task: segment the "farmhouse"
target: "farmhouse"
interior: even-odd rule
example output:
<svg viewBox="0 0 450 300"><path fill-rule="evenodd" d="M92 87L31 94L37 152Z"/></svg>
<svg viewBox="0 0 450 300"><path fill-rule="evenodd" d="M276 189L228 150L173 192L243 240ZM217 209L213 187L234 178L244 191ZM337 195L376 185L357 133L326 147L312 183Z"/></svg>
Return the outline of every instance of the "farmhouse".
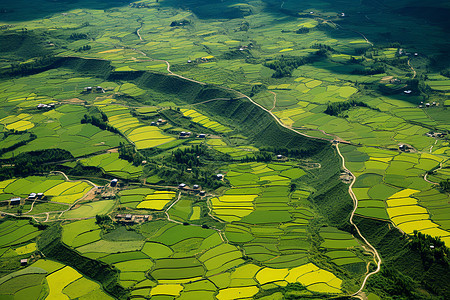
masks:
<svg viewBox="0 0 450 300"><path fill-rule="evenodd" d="M20 205L21 199L20 197L16 197L18 198L14 198L10 199L10 204L13 205Z"/></svg>
<svg viewBox="0 0 450 300"><path fill-rule="evenodd" d="M35 193L30 193L28 197L29 200L35 200L37 198L37 194Z"/></svg>
<svg viewBox="0 0 450 300"><path fill-rule="evenodd" d="M111 179L110 186L113 187L117 186L118 180L119 179L113 179L112 181Z"/></svg>
<svg viewBox="0 0 450 300"><path fill-rule="evenodd" d="M446 136L447 135L446 133L434 132L429 132L425 134L426 136L436 138L442 138Z"/></svg>
<svg viewBox="0 0 450 300"><path fill-rule="evenodd" d="M123 214L119 214L115 216L115 221L120 223L127 224L141 223L149 220L151 216L149 215L141 215Z"/></svg>
<svg viewBox="0 0 450 300"><path fill-rule="evenodd" d="M21 259L20 262L21 267L22 266L26 266L28 263L28 259Z"/></svg>
<svg viewBox="0 0 450 300"><path fill-rule="evenodd" d="M207 193L203 190L199 192L200 197L201 196L205 196L206 194Z"/></svg>
<svg viewBox="0 0 450 300"><path fill-rule="evenodd" d="M42 200L44 200L45 197L44 193L37 193L37 199Z"/></svg>
<svg viewBox="0 0 450 300"><path fill-rule="evenodd" d="M96 86L95 88L88 86L83 89L83 93L87 94L88 93L94 92L94 91L98 93L105 93L105 89L104 88L100 86Z"/></svg>
<svg viewBox="0 0 450 300"><path fill-rule="evenodd" d="M41 103L36 106L36 108L39 110L50 110L55 108L55 104L54 103L46 104Z"/></svg>
<svg viewBox="0 0 450 300"><path fill-rule="evenodd" d="M116 215L116 221L122 223L126 223L130 224L135 222L134 221L133 215L129 214L123 215L125 214L120 214Z"/></svg>
<svg viewBox="0 0 450 300"><path fill-rule="evenodd" d="M187 185L184 183L182 183L178 185L179 190L180 189L184 189L187 188Z"/></svg>
<svg viewBox="0 0 450 300"><path fill-rule="evenodd" d="M218 180L223 180L224 176L223 174L217 174L216 177Z"/></svg>
<svg viewBox="0 0 450 300"><path fill-rule="evenodd" d="M200 134L199 133L198 138L206 138L206 134Z"/></svg>
<svg viewBox="0 0 450 300"><path fill-rule="evenodd" d="M193 133L189 132L182 131L181 133L180 131L179 137L182 138L186 138L191 137L189 136Z"/></svg>
<svg viewBox="0 0 450 300"><path fill-rule="evenodd" d="M399 150L404 152L408 152L410 151L410 147L409 146L404 144L400 144L399 146Z"/></svg>
<svg viewBox="0 0 450 300"><path fill-rule="evenodd" d="M100 186L97 186L96 191L95 189L95 194L99 194L103 192L102 191L104 190L104 187Z"/></svg>
<svg viewBox="0 0 450 300"><path fill-rule="evenodd" d="M343 171L345 172L341 172L340 177L340 178L343 182L347 184L351 183L351 182L353 179L353 177L351 173L347 171Z"/></svg>
<svg viewBox="0 0 450 300"><path fill-rule="evenodd" d="M40 104L37 105L37 109L44 109L50 107L48 105L40 103Z"/></svg>

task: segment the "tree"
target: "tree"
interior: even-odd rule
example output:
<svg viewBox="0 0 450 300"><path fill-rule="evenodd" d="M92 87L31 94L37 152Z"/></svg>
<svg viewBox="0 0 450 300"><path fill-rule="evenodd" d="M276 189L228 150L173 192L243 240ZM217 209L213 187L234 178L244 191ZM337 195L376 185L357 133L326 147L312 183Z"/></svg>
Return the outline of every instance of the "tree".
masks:
<svg viewBox="0 0 450 300"><path fill-rule="evenodd" d="M296 190L297 186L295 183L291 183L290 188L290 192L294 192Z"/></svg>
<svg viewBox="0 0 450 300"><path fill-rule="evenodd" d="M447 180L441 181L439 184L439 188L440 186L441 190L447 193L450 193L450 179L445 179Z"/></svg>

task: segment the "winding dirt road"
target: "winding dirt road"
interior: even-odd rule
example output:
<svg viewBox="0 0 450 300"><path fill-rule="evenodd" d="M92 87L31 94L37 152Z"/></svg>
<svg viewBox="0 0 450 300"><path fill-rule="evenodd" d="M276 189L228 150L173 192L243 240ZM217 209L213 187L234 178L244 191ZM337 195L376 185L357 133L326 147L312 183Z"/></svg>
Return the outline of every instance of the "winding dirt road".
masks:
<svg viewBox="0 0 450 300"><path fill-rule="evenodd" d="M408 63L407 61L409 67L410 67L413 72L413 76L412 79L414 79L416 77L417 73L415 69L413 67L410 62L410 59L408 59Z"/></svg>
<svg viewBox="0 0 450 300"><path fill-rule="evenodd" d="M270 110L271 112L274 108L275 109L277 102L277 94L275 92L271 91L268 92L274 95L274 99L272 108Z"/></svg>
<svg viewBox="0 0 450 300"><path fill-rule="evenodd" d="M353 183L354 185L356 179L354 175L345 166L345 160L341 153L337 143L336 148L338 153L341 158L342 162L342 168L351 174L353 179L349 187L349 193L352 198L354 204L354 208L351 214L350 222L355 228L359 236L366 244L374 257L374 261L377 266L376 270L369 273L365 276L362 284L359 290L350 296L356 297L362 299L361 293L365 286L369 277L379 272L381 268L382 261L377 250L372 246L362 234L357 226L353 221L354 214L358 206L358 200L352 189ZM322 138L314 137L300 132L282 123L280 119L276 116L269 110L264 107L260 104L256 102L248 96L236 90L230 88L224 87L220 87L233 92L240 96L240 97L245 98L253 104L257 106L271 115L279 125L295 133L309 138L318 139L324 139ZM189 81L198 83L198 81L192 80L188 78L178 75L170 71L170 64L168 61L164 61L167 63L170 74ZM202 83L202 84L206 85L206 83Z"/></svg>
<svg viewBox="0 0 450 300"><path fill-rule="evenodd" d="M351 295L351 296L362 299L363 297L361 293L365 286L369 277L379 272L381 267L382 260L377 251L367 240L362 234L357 226L353 221L354 214L358 205L358 200L353 191L352 187L356 179L354 175L345 166L345 160L340 152L338 144L336 147L337 151L342 160L342 168L351 174L353 179L349 187L349 193L354 203L354 207L350 218L350 222L355 228L360 238L365 242L369 249L368 250L373 254L375 262L377 266L376 270L371 272L366 275L359 290ZM245 98L252 103L271 115L278 124L279 125L299 135L314 139L330 141L324 138L316 137L308 135L284 124L272 111L265 108L265 107L258 103L248 96L238 91L231 88L217 86L220 88L231 91L242 98ZM152 61L159 61L164 62L167 66L168 75L173 76L192 82L203 85L207 85L206 83L191 79L175 73L170 70L171 66L169 61L160 59L156 59L150 58L147 54L140 50L136 49L131 49L146 57ZM182 222L170 219L168 212L179 200L182 194L180 193L177 200L169 206L165 213L169 221L180 224L182 224ZM368 44L373 45L362 33L353 30L349 30L357 33L363 37ZM338 27L344 30L348 30L339 25L332 22L334 24ZM220 230L216 229L219 233L220 233ZM196 225L195 223L190 225Z"/></svg>
<svg viewBox="0 0 450 300"><path fill-rule="evenodd" d="M352 187L357 179L345 165L345 158L341 153L339 148L339 144L336 144L336 149L342 161L342 168L352 176L352 181L349 186L348 190L354 204L354 207L350 217L350 222L355 228L359 236L366 244L369 247L370 251L374 256L374 260L377 266L376 270L367 274L364 279L360 289L351 296L357 296L361 293L365 286L369 277L379 272L381 268L382 261L376 248L372 246L362 234L357 226L354 222L353 219L355 212L358 207L358 200L352 189Z"/></svg>

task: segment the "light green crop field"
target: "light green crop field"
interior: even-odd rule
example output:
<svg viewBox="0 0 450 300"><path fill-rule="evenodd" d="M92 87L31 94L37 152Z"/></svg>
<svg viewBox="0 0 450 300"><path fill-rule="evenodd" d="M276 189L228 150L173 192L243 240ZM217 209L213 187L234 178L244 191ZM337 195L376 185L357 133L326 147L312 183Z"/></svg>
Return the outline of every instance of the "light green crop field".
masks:
<svg viewBox="0 0 450 300"><path fill-rule="evenodd" d="M58 176L50 176L46 177L36 176L29 177L4 181L0 182L0 186L2 187L1 191L5 198L10 197L16 197L20 196L26 198L31 193L43 193L49 199L54 202L65 203L70 204L83 197L93 186L83 181L71 182L65 181Z"/></svg>

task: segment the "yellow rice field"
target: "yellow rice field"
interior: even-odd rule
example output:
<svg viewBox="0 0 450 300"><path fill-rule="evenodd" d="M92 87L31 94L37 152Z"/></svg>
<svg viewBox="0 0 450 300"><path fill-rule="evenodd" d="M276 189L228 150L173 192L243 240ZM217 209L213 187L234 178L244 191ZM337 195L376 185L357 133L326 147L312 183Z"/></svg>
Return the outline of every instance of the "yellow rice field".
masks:
<svg viewBox="0 0 450 300"><path fill-rule="evenodd" d="M49 300L58 300L69 299L69 297L62 293L62 289L70 283L82 277L83 276L74 269L70 267L66 266L60 270L53 273L46 277L48 282L49 290L49 294L46 299Z"/></svg>

